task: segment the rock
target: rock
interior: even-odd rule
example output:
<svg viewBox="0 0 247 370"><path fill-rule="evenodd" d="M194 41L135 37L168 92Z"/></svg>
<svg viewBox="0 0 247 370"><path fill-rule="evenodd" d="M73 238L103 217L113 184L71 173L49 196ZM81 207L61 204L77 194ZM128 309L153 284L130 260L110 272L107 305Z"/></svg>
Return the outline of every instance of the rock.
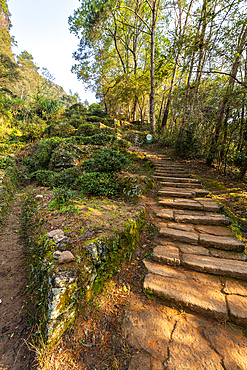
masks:
<svg viewBox="0 0 247 370"><path fill-rule="evenodd" d="M161 360L156 358L153 355L151 358L151 370L164 370L163 360L162 362Z"/></svg>
<svg viewBox="0 0 247 370"><path fill-rule="evenodd" d="M171 341L169 348L169 356L165 364L165 370L224 370L221 364L221 358L216 352L212 350L207 341L192 327L184 320L180 320L177 324L173 333Z"/></svg>
<svg viewBox="0 0 247 370"><path fill-rule="evenodd" d="M218 324L219 325L203 330L205 337L208 341L213 349L222 357L222 362L226 370L247 370L247 339L243 337L242 331L235 329L231 328L227 326L226 327Z"/></svg>
<svg viewBox="0 0 247 370"><path fill-rule="evenodd" d="M222 285L219 277L215 276L212 276L192 271L186 271L182 269L175 269L169 266L163 265L157 263L144 260L144 263L149 272L155 274L174 279L183 280L187 280L191 282L192 283L196 282L194 283L200 284L206 286L210 286L216 288L219 292L222 288Z"/></svg>
<svg viewBox="0 0 247 370"><path fill-rule="evenodd" d="M64 237L61 241L56 244L56 248L61 251L70 250L72 247L72 243L70 238L68 237Z"/></svg>
<svg viewBox="0 0 247 370"><path fill-rule="evenodd" d="M74 255L69 251L64 251L60 254L59 258L59 262L60 264L64 263L68 263L74 261L75 259Z"/></svg>
<svg viewBox="0 0 247 370"><path fill-rule="evenodd" d="M197 255L187 254L183 254L181 260L181 264L191 269L202 272L212 273L217 275L228 276L243 279L247 279L247 263L245 262L226 259L228 260L213 257L209 256Z"/></svg>
<svg viewBox="0 0 247 370"><path fill-rule="evenodd" d="M43 195L39 194L35 196L35 198L40 200L43 199Z"/></svg>
<svg viewBox="0 0 247 370"><path fill-rule="evenodd" d="M154 176L157 178L161 180L162 181L172 181L170 180L178 182L197 183L199 182L199 180L188 177L186 178L182 177L178 178L180 177L172 177L172 178L168 176L167 177L165 176Z"/></svg>
<svg viewBox="0 0 247 370"><path fill-rule="evenodd" d="M59 260L59 258L62 253L62 252L58 250L53 253L53 258Z"/></svg>
<svg viewBox="0 0 247 370"><path fill-rule="evenodd" d="M231 220L223 215L218 215L220 214L214 215L206 215L202 213L198 215L187 215L183 214L179 215L176 211L175 217L175 221L177 222L188 223L204 225L229 225L231 224ZM202 226L200 226L200 233L202 230Z"/></svg>
<svg viewBox="0 0 247 370"><path fill-rule="evenodd" d="M160 230L160 234L173 240L178 240L182 242L185 242L193 244L198 244L198 236L196 233L188 232L183 231L169 228L165 227L162 227Z"/></svg>
<svg viewBox="0 0 247 370"><path fill-rule="evenodd" d="M66 238L64 234L60 233L61 234L57 234L53 236L53 241L57 244L64 240Z"/></svg>
<svg viewBox="0 0 247 370"><path fill-rule="evenodd" d="M150 356L149 356L145 354L142 353L135 355L131 357L130 366L129 364L128 370L141 370L139 369L146 370L151 370L150 365Z"/></svg>
<svg viewBox="0 0 247 370"><path fill-rule="evenodd" d="M171 209L164 209L159 211L158 211L156 215L157 215L157 217L163 218L169 221L173 221L174 219L174 211Z"/></svg>
<svg viewBox="0 0 247 370"><path fill-rule="evenodd" d="M179 265L180 263L179 249L174 246L167 244L166 245L158 246L155 247L153 251L153 256L152 254L153 259L159 262L163 262L169 265Z"/></svg>
<svg viewBox="0 0 247 370"><path fill-rule="evenodd" d="M187 244L183 244L177 243L178 248L179 248L182 253L192 254L203 255L209 255L209 250L206 248L199 246L194 246Z"/></svg>
<svg viewBox="0 0 247 370"><path fill-rule="evenodd" d="M202 205L204 210L208 212L217 212L223 207L214 201L210 199L198 198L195 199Z"/></svg>
<svg viewBox="0 0 247 370"><path fill-rule="evenodd" d="M203 245L210 247L214 247L219 249L236 251L237 252L243 252L245 247L245 246L242 242L235 238L227 237L215 236L207 234L199 234L199 242Z"/></svg>
<svg viewBox="0 0 247 370"><path fill-rule="evenodd" d="M236 295L227 295L226 298L228 305L230 313L230 315L233 321L237 324L243 326L247 329L247 297L244 297Z"/></svg>
<svg viewBox="0 0 247 370"><path fill-rule="evenodd" d="M63 235L63 239L65 237L64 234L63 230L57 229L51 231L47 234L47 238L53 238L57 235L59 235L61 238Z"/></svg>
<svg viewBox="0 0 247 370"><path fill-rule="evenodd" d="M138 307L127 309L123 324L123 328L126 338L132 346L139 350L141 349L151 355L164 361L167 357L167 351L170 338L174 325L174 321L168 321L166 315L163 315L161 311L156 311L154 307L148 305L148 310L144 307L140 307L136 306ZM138 370L142 369L141 366Z"/></svg>
<svg viewBox="0 0 247 370"><path fill-rule="evenodd" d="M166 187L161 190L159 190L159 194L162 196L166 196L186 198L191 198L194 196L196 196L196 194L193 190L189 191L186 189L182 188L170 188Z"/></svg>
<svg viewBox="0 0 247 370"><path fill-rule="evenodd" d="M196 201L191 199L179 198L167 198L159 201L159 204L164 206L166 207L170 207L182 210L182 209L191 210L203 210L203 208L202 204L201 204Z"/></svg>
<svg viewBox="0 0 247 370"><path fill-rule="evenodd" d="M224 293L227 294L239 295L247 297L247 282L231 280L226 280L223 290Z"/></svg>
<svg viewBox="0 0 247 370"><path fill-rule="evenodd" d="M169 228L175 229L188 232L193 232L194 230L194 228L192 226L178 223L174 223L175 222L171 223L168 223L167 226Z"/></svg>
<svg viewBox="0 0 247 370"><path fill-rule="evenodd" d="M206 286L186 280L179 280L151 274L148 274L145 279L144 284L144 289L150 290L163 297L192 310L199 313L210 316L214 318L223 319L227 318L227 310L224 295L219 290L214 287Z"/></svg>
<svg viewBox="0 0 247 370"><path fill-rule="evenodd" d="M217 236L226 236L233 237L233 235L231 231L228 228L219 226L211 226L197 225L199 226L195 226L195 228L198 232L203 233L209 234ZM223 215L217 215L222 217L223 220L226 217ZM214 219L215 219L215 217L211 217Z"/></svg>
<svg viewBox="0 0 247 370"><path fill-rule="evenodd" d="M234 252L227 251L214 249L209 248L210 255L213 257L220 258L235 260L242 261L247 261L247 255L245 254Z"/></svg>

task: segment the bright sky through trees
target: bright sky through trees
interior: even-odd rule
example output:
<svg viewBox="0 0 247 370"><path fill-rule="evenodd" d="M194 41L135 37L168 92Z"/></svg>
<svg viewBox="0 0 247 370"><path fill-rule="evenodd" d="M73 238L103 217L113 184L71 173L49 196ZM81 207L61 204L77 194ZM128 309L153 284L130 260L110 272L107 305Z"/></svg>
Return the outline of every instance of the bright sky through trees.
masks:
<svg viewBox="0 0 247 370"><path fill-rule="evenodd" d="M13 48L14 54L18 54L25 49L34 56L34 60L39 67L46 67L55 78L54 82L63 87L68 94L70 88L73 93L78 92L82 101L86 99L91 103L96 101L94 94L84 90L83 83L78 81L76 76L69 71L74 63L72 54L77 48L78 40L75 36L70 34L68 28L68 17L74 13L72 12L80 6L79 0L9 0L8 4L11 15L11 21L13 26L10 32L18 43L18 48Z"/></svg>

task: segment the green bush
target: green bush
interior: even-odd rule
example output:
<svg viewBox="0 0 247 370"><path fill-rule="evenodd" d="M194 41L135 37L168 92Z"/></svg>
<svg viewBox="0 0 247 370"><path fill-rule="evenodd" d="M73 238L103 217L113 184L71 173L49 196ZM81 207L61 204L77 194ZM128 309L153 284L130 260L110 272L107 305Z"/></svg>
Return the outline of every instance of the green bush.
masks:
<svg viewBox="0 0 247 370"><path fill-rule="evenodd" d="M58 206L68 204L71 200L75 194L75 192L71 190L60 187L56 188L53 188L53 192L54 198L53 205Z"/></svg>
<svg viewBox="0 0 247 370"><path fill-rule="evenodd" d="M87 123L85 124L81 124L78 128L76 132L76 136L82 136L87 137L92 136L98 133L99 132L99 128L92 124Z"/></svg>
<svg viewBox="0 0 247 370"><path fill-rule="evenodd" d="M36 179L39 184L40 185L50 187L54 187L56 183L56 178L57 180L58 175L56 172L48 170L40 170L33 172L30 176L32 177L30 178Z"/></svg>
<svg viewBox="0 0 247 370"><path fill-rule="evenodd" d="M95 172L91 173L87 173L80 177L79 177L75 183L75 189L80 190L87 194L93 195L106 196L116 196L118 193L118 188L115 180L110 174Z"/></svg>
<svg viewBox="0 0 247 370"><path fill-rule="evenodd" d="M199 152L200 148L200 146L199 141L194 132L192 127L189 128L184 130L183 136L182 137L178 137L175 144L175 149L178 156L185 158L193 158L197 156Z"/></svg>
<svg viewBox="0 0 247 370"><path fill-rule="evenodd" d="M41 140L38 144L37 149L34 154L30 157L24 160L24 164L30 168L32 170L47 169L52 155L52 153L57 146L61 143L63 139L56 137L52 137L54 138L45 139Z"/></svg>
<svg viewBox="0 0 247 370"><path fill-rule="evenodd" d="M66 123L59 123L54 125L50 125L48 129L45 131L45 135L46 133L51 137L55 137L53 136L60 137L64 137L62 138L68 137L74 134L75 130L75 129L71 124L64 122Z"/></svg>
<svg viewBox="0 0 247 370"><path fill-rule="evenodd" d="M88 122L102 122L103 121L102 117L96 116L87 116L87 118L86 118Z"/></svg>
<svg viewBox="0 0 247 370"><path fill-rule="evenodd" d="M69 122L69 124L73 126L76 129L80 128L78 127L86 123L85 120L85 118L73 117L75 118L72 118Z"/></svg>
<svg viewBox="0 0 247 370"><path fill-rule="evenodd" d="M98 149L98 150L94 152L91 159L85 161L82 165L83 170L87 172L116 172L121 170L128 164L128 160L124 157L124 155L115 150L106 148L102 149Z"/></svg>
<svg viewBox="0 0 247 370"><path fill-rule="evenodd" d="M23 121L23 123L20 127L20 128L23 133L23 137L24 141L28 142L29 141L34 141L42 138L44 134L47 127L47 123L38 116L36 115L26 121Z"/></svg>

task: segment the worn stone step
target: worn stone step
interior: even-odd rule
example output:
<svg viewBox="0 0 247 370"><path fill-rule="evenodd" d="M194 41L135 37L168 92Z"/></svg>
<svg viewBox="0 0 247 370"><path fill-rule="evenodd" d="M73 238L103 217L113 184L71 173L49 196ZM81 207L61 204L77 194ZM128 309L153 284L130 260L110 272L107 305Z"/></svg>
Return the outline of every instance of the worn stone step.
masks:
<svg viewBox="0 0 247 370"><path fill-rule="evenodd" d="M166 199L161 199L159 200L159 204L165 207L170 207L175 209L186 210L203 210L203 205L195 200L193 199L173 198L164 198Z"/></svg>
<svg viewBox="0 0 247 370"><path fill-rule="evenodd" d="M168 188L164 188L158 191L158 194L162 196L173 197L188 198L192 198L196 196L196 192L193 190L190 191L186 189L182 188L170 188L166 187Z"/></svg>
<svg viewBox="0 0 247 370"><path fill-rule="evenodd" d="M210 194L210 192L204 189L193 188L193 189L186 188L172 187L165 187L161 189L160 189L158 193L161 195L167 196L172 195L170 196L187 197L188 199L188 196L185 196L179 194L191 193L192 197L199 196L201 197L206 196Z"/></svg>
<svg viewBox="0 0 247 370"><path fill-rule="evenodd" d="M148 262L144 262L149 272L144 281L144 289L152 291L165 299L167 299L192 310L219 319L225 319L228 314L224 295L220 292L222 288L220 280L215 280L211 277L195 275L187 273L186 274L171 267Z"/></svg>
<svg viewBox="0 0 247 370"><path fill-rule="evenodd" d="M175 198L167 198L161 199L159 200L159 204L165 207L169 207L182 210L202 210L206 212L219 212L222 207L221 205L210 199L198 198L191 199L177 198L173 197Z"/></svg>
<svg viewBox="0 0 247 370"><path fill-rule="evenodd" d="M199 183L201 182L197 179L196 179L189 177L179 177L163 176L154 176L160 181L174 181L184 183Z"/></svg>
<svg viewBox="0 0 247 370"><path fill-rule="evenodd" d="M245 246L241 241L236 238L221 236L217 236L206 234L200 233L199 236L199 243L204 246L209 247L213 247L217 249L230 250L228 251L242 252L245 250Z"/></svg>
<svg viewBox="0 0 247 370"><path fill-rule="evenodd" d="M160 235L161 235L175 241L185 242L186 243L190 243L196 245L198 244L199 238L198 234L194 232L184 231L167 227L161 227L160 231Z"/></svg>
<svg viewBox="0 0 247 370"><path fill-rule="evenodd" d="M227 226L231 225L231 220L227 217L225 215L207 212L201 211L182 210L169 208L165 208L157 211L156 213L157 217L159 217L167 221L174 221L180 223L188 223L198 225L202 225L223 226Z"/></svg>
<svg viewBox="0 0 247 370"><path fill-rule="evenodd" d="M189 173L179 172L178 171L172 172L159 171L155 171L154 176L157 177L161 177L159 176L163 177L178 178L178 177L181 178L189 178L190 176L190 174Z"/></svg>
<svg viewBox="0 0 247 370"><path fill-rule="evenodd" d="M169 265L175 266L180 264L180 253L179 248L175 247L175 246L168 243L165 243L165 245L161 245L157 246L153 249L152 259L158 262L160 262Z"/></svg>
<svg viewBox="0 0 247 370"><path fill-rule="evenodd" d="M169 181L163 182L162 181L160 185L163 186L170 187L187 188L198 188L202 186L202 184L198 183L188 183L174 182L171 180Z"/></svg>
<svg viewBox="0 0 247 370"><path fill-rule="evenodd" d="M227 226L231 224L232 223L230 219L224 215L220 214L211 214L205 215L207 214L203 213L200 215L181 214L177 214L175 210L174 213L174 219L176 222L183 223L188 223L204 225L208 225Z"/></svg>
<svg viewBox="0 0 247 370"><path fill-rule="evenodd" d="M211 257L211 256L200 255L190 254L183 254L181 258L181 264L187 267L196 271L209 273L218 275L231 277L240 279L244 280L247 279L247 263L245 262L227 259ZM170 253L168 248L168 258Z"/></svg>

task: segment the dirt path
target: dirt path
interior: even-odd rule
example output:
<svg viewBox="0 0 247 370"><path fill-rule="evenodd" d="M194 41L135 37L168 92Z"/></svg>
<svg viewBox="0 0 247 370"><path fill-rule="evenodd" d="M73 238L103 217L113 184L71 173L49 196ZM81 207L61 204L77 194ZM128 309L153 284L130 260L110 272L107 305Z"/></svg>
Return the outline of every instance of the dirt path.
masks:
<svg viewBox="0 0 247 370"><path fill-rule="evenodd" d="M26 308L27 295L26 294L26 280L25 265L20 234L21 224L21 194L17 194L13 202L8 215L5 226L0 231L0 309L0 370L32 370L32 359L33 355L27 347L26 342L30 337L30 326L27 319Z"/></svg>

